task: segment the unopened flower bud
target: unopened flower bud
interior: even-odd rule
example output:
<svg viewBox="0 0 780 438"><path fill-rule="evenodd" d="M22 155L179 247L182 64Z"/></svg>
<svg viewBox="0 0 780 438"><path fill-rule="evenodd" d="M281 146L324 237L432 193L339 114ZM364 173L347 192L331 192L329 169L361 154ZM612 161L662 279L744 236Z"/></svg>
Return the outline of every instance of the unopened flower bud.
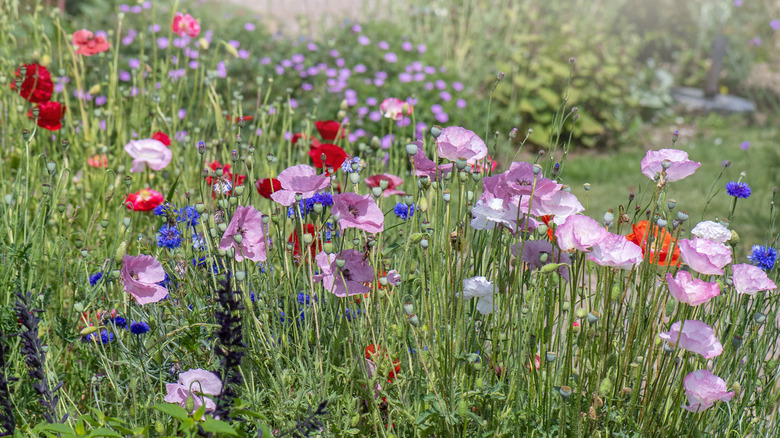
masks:
<svg viewBox="0 0 780 438"><path fill-rule="evenodd" d="M372 190L372 195L376 198L378 198L382 196L383 192L382 188L377 186L373 187L372 186L371 192Z"/></svg>
<svg viewBox="0 0 780 438"><path fill-rule="evenodd" d="M442 129L441 127L435 125L431 127L430 131L431 135L435 138L437 138L441 135Z"/></svg>
<svg viewBox="0 0 780 438"><path fill-rule="evenodd" d="M418 147L417 145L413 143L410 143L406 145L406 151L408 155L413 156L418 153Z"/></svg>
<svg viewBox="0 0 780 438"><path fill-rule="evenodd" d="M381 145L380 139L376 136L373 136L370 141L369 144L372 149L377 150Z"/></svg>

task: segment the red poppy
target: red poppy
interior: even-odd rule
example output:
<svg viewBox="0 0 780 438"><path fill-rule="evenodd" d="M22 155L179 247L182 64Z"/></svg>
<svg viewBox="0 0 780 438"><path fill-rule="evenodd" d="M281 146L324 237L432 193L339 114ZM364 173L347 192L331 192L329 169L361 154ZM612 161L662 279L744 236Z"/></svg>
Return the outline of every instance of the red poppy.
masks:
<svg viewBox="0 0 780 438"><path fill-rule="evenodd" d="M271 194L277 191L281 190L281 183L278 179L274 178L264 178L256 180L255 186L259 194L264 198L271 199Z"/></svg>
<svg viewBox="0 0 780 438"><path fill-rule="evenodd" d="M323 140L330 141L336 140L339 135L339 132L341 132L340 138L344 138L346 133L338 122L333 120L328 120L326 121L319 121L315 122L315 126Z"/></svg>
<svg viewBox="0 0 780 438"><path fill-rule="evenodd" d="M76 31L73 36L73 44L77 47L76 54L80 54L85 56L89 56L108 51L110 47L110 43L102 36L95 37L93 33L83 28L82 30Z"/></svg>
<svg viewBox="0 0 780 438"><path fill-rule="evenodd" d="M244 121L250 121L254 119L254 116L249 115L247 116L236 116L234 119L232 116L228 115L227 117L226 115L226 120L230 121L233 118L235 123L238 123L243 120Z"/></svg>
<svg viewBox="0 0 780 438"><path fill-rule="evenodd" d="M312 137L312 138L307 137L304 133L295 133L291 139L292 145L296 145L299 140L305 141L310 140L309 143L310 150L319 147L322 143L317 139Z"/></svg>
<svg viewBox="0 0 780 438"><path fill-rule="evenodd" d="M164 199L162 194L154 190L146 188L134 193L132 193L127 196L125 203L128 209L136 211L151 211L163 203Z"/></svg>
<svg viewBox="0 0 780 438"><path fill-rule="evenodd" d="M375 363L378 361L375 358L377 354L381 351L383 357L387 357L386 351L383 351L381 345L377 346L372 344L365 348L365 358L372 361ZM388 373L388 383L392 383L392 382L401 370L400 362L398 359L394 359L392 363L395 367Z"/></svg>
<svg viewBox="0 0 780 438"><path fill-rule="evenodd" d="M166 146L170 146L171 145L171 141L168 135L162 132L158 131L153 134L152 138L161 142Z"/></svg>
<svg viewBox="0 0 780 438"><path fill-rule="evenodd" d="M675 266L679 266L679 249L676 244L675 240L667 230L656 226L654 228L654 239L650 244L651 253L649 258L650 262L661 266L665 266L670 263ZM647 240L647 233L648 221L644 220L632 225L633 232L625 237L630 241L640 246L644 255L648 245ZM671 260L669 260L669 247L674 244L674 250L671 256ZM660 229L662 244L658 252L659 230Z"/></svg>
<svg viewBox="0 0 780 438"><path fill-rule="evenodd" d="M223 164L216 160L208 164L209 168L216 172L220 167L223 171L223 175L222 178L229 180L232 184L237 185L241 185L245 181L246 177L245 175L234 176L234 174L230 171L231 167L230 163ZM206 177L206 181L208 184L212 184L215 182L211 176Z"/></svg>
<svg viewBox="0 0 780 438"><path fill-rule="evenodd" d="M551 243L555 243L555 238L553 228L550 224L551 223L554 216L552 215L546 215L539 217L548 228L547 231L547 236L549 240Z"/></svg>
<svg viewBox="0 0 780 438"><path fill-rule="evenodd" d="M48 101L50 102L43 102L36 106L38 110L37 126L53 131L61 130L62 124L62 119L66 111L66 106L56 102ZM33 117L33 108L28 113L28 117L32 119Z"/></svg>
<svg viewBox="0 0 780 438"><path fill-rule="evenodd" d="M21 66L15 71L15 77L22 80L20 87L19 93L21 97L33 103L41 103L50 101L54 88L49 71L43 66L39 64L25 64L26 73L23 78L21 74ZM12 79L10 86L12 90L17 90L16 81Z"/></svg>
<svg viewBox="0 0 780 438"><path fill-rule="evenodd" d="M323 164L322 155L324 154L326 158L324 164L329 168L331 168L335 171L342 165L347 158L348 154L340 147L334 144L324 143L309 152L310 157L312 158L314 167L319 168L323 168Z"/></svg>
<svg viewBox="0 0 780 438"><path fill-rule="evenodd" d="M313 260L318 253L322 251L322 241L316 235L316 229L313 224L307 223L305 233L311 234L315 238L309 246L312 260ZM302 260L301 247L298 236L300 230L294 230L287 241L293 244L293 256L294 260L298 261Z"/></svg>

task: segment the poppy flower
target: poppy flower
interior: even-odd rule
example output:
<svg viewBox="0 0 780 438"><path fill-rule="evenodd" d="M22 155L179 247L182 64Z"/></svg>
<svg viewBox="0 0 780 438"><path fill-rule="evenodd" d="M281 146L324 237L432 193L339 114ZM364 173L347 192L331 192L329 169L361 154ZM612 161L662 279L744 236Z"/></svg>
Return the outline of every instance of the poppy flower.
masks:
<svg viewBox="0 0 780 438"><path fill-rule="evenodd" d="M309 154L313 161L313 166L318 169L323 168L323 164L322 155L325 155L324 165L329 169L338 169L346 161L348 154L340 147L334 144L324 143L318 147L310 150Z"/></svg>
<svg viewBox="0 0 780 438"><path fill-rule="evenodd" d="M14 72L16 78L22 80L19 89L20 96L32 103L41 103L49 101L54 90L54 86L49 71L43 66L39 64L26 64L22 67L26 69L24 77L21 73L22 65ZM15 91L17 90L16 81L11 79L10 84L10 88Z"/></svg>
<svg viewBox="0 0 780 438"><path fill-rule="evenodd" d="M404 105L407 103L397 98L386 98L380 105L380 110L384 117L395 120L401 120L404 116ZM413 111L413 107L411 105L407 105L406 112L407 115L411 115Z"/></svg>
<svg viewBox="0 0 780 438"><path fill-rule="evenodd" d="M660 229L656 225L654 228L654 238L650 244L650 253L649 262L661 266L667 266L667 264L678 266L680 253L675 240L666 229ZM648 223L647 219L632 225L634 231L625 237L641 247L644 258L648 245L647 231ZM669 254L669 248L674 247L672 254ZM658 242L661 241L660 248Z"/></svg>
<svg viewBox="0 0 780 438"><path fill-rule="evenodd" d="M317 237L316 229L314 225L308 222L305 226L305 233L310 234L314 237L311 244L308 245L310 249L312 261L318 253L322 251L322 243L321 239ZM293 256L294 260L299 261L302 259L301 246L299 239L300 230L295 230L290 235L287 241L293 245Z"/></svg>
<svg viewBox="0 0 780 438"><path fill-rule="evenodd" d="M282 188L281 182L275 178L265 178L256 180L255 186L259 194L264 198L271 199L271 194L278 191Z"/></svg>
<svg viewBox="0 0 780 438"><path fill-rule="evenodd" d="M297 145L298 141L301 140L308 143L310 150L318 148L322 143L317 139L306 135L302 133L297 133L292 136L291 141L293 145Z"/></svg>
<svg viewBox="0 0 780 438"><path fill-rule="evenodd" d="M687 404L680 407L692 413L702 412L710 408L717 401L729 402L735 395L735 391L729 391L725 381L708 370L703 369L689 373L683 380L683 384L687 400Z"/></svg>
<svg viewBox="0 0 780 438"><path fill-rule="evenodd" d="M189 14L184 14L177 12L173 20L172 25L172 31L180 36L186 35L192 38L196 38L200 32L201 28L197 20Z"/></svg>
<svg viewBox="0 0 780 438"><path fill-rule="evenodd" d="M341 230L349 228L357 228L369 233L380 233L384 228L384 216L382 212L370 195L361 196L354 193L346 193L333 195L333 206L330 213L338 220L338 224Z"/></svg>
<svg viewBox="0 0 780 438"><path fill-rule="evenodd" d="M387 181L387 188L383 192L383 196L386 197L394 195L404 195L403 191L396 189L403 184L403 179L397 176L390 174L384 173L370 176L364 180L368 187L372 188L375 187L379 187L382 180Z"/></svg>
<svg viewBox="0 0 780 438"><path fill-rule="evenodd" d="M164 299L168 294L168 290L159 284L165 279L165 272L161 264L155 257L142 254L138 256L125 255L122 262L121 274L123 282L123 287L124 291L134 297L137 302L142 305L159 302Z"/></svg>
<svg viewBox="0 0 780 438"><path fill-rule="evenodd" d="M228 115L227 114L226 119L226 120L231 121L229 120L233 119L235 123L239 123L241 121L250 121L254 119L254 116L249 115L245 116L237 116L233 118L232 116Z"/></svg>
<svg viewBox="0 0 780 438"><path fill-rule="evenodd" d="M172 161L172 154L171 150L158 140L152 139L142 139L138 140L133 140L124 146L125 151L133 158L133 165L131 169L133 173L143 172L147 165L152 169L158 171L166 167Z"/></svg>
<svg viewBox="0 0 780 438"><path fill-rule="evenodd" d="M87 56L91 56L100 53L108 51L110 47L110 43L101 35L95 37L93 33L85 29L74 32L72 41L73 45L77 47L76 54Z"/></svg>
<svg viewBox="0 0 780 438"><path fill-rule="evenodd" d="M237 185L242 185L246 179L246 175L234 175L231 171L231 166L229 163L223 164L216 160L208 164L208 166L211 170L216 172L217 170L222 169L223 173L221 177L206 176L206 182L212 186L212 197L216 197L217 187L221 183L220 193L224 195L228 195L232 192L232 188Z"/></svg>
<svg viewBox="0 0 780 438"><path fill-rule="evenodd" d="M488 148L484 141L474 132L461 127L453 126L443 129L437 139L437 153L439 157L454 161L458 159L465 159L468 165L473 166L479 161L487 157Z"/></svg>
<svg viewBox="0 0 780 438"><path fill-rule="evenodd" d="M36 122L39 127L54 131L59 131L62 127L62 120L66 111L66 106L56 102L49 101L40 103L36 107L38 110L38 117ZM28 113L28 117L32 119L34 117L32 108Z"/></svg>
<svg viewBox="0 0 780 438"><path fill-rule="evenodd" d="M377 345L371 344L365 348L364 353L366 359L371 361L375 363L382 360L381 358L387 358L387 353L382 349L381 345ZM400 362L398 359L394 359L391 363L395 366L388 374L388 383L392 383L397 375L401 370ZM378 361L377 358L381 353L381 357Z"/></svg>
<svg viewBox="0 0 780 438"><path fill-rule="evenodd" d="M168 135L162 132L158 131L153 134L152 139L159 141L165 145L165 146L169 146L171 145L171 141Z"/></svg>
<svg viewBox="0 0 780 438"><path fill-rule="evenodd" d="M222 237L218 248L225 250L231 248L235 248L235 261L240 262L246 259L256 262L262 262L266 261L267 255L267 226L263 222L263 214L251 206L244 207L238 206Z"/></svg>
<svg viewBox="0 0 780 438"><path fill-rule="evenodd" d="M336 140L339 136L339 132L341 132L340 138L345 138L346 133L338 122L333 120L328 120L326 121L319 121L315 122L315 126L323 140L330 141Z"/></svg>
<svg viewBox="0 0 780 438"><path fill-rule="evenodd" d="M217 408L216 403L209 397L204 395L217 396L222 392L223 385L218 375L202 369L192 369L180 374L177 383L170 383L166 384L166 389L167 393L164 400L169 403L175 403L183 408L187 409L187 400L192 400L192 406L193 412L205 404L205 412L212 412Z"/></svg>
<svg viewBox="0 0 780 438"><path fill-rule="evenodd" d="M163 203L164 199L162 194L154 190L146 188L134 193L132 193L127 196L125 203L129 210L138 211L150 211L155 209L155 208Z"/></svg>
<svg viewBox="0 0 780 438"><path fill-rule="evenodd" d="M288 167L279 174L279 180L282 188L271 195L271 199L284 206L290 206L295 202L296 194L300 193L303 198L309 198L328 187L330 183L329 179L322 175L318 175L316 169L310 166L303 164Z"/></svg>
<svg viewBox="0 0 780 438"><path fill-rule="evenodd" d="M322 283L324 288L338 297L344 297L368 293L369 289L364 283L374 280L375 273L373 268L360 251L349 249L337 254L327 254L323 252L318 253L315 259L321 273L314 276L314 283ZM338 260L343 261L342 267L338 267Z"/></svg>

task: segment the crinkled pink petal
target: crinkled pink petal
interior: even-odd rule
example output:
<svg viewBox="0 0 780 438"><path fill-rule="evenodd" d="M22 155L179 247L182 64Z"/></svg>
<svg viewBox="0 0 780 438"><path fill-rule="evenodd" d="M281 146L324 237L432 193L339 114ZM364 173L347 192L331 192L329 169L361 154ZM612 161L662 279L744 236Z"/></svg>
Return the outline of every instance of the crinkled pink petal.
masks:
<svg viewBox="0 0 780 438"><path fill-rule="evenodd" d="M690 373L684 378L683 383L688 403L681 407L693 413L701 412L711 407L717 401L729 402L735 394L735 392L726 390L728 389L725 381L708 370L702 369Z"/></svg>
<svg viewBox="0 0 780 438"><path fill-rule="evenodd" d="M607 237L602 241L594 245L587 259L593 261L601 266L605 266L628 270L638 266L643 261L642 249L634 243L627 240L625 236L609 233Z"/></svg>
<svg viewBox="0 0 780 438"><path fill-rule="evenodd" d="M437 154L440 158L444 158L455 162L458 158L466 160L468 166L474 165L477 161L486 157L488 152L487 147L483 140L474 132L461 127L453 126L444 128L437 139Z"/></svg>
<svg viewBox="0 0 780 438"><path fill-rule="evenodd" d="M689 159L686 152L674 149L663 149L656 151L649 150L641 162L641 167L642 173L650 179L654 179L656 173L660 173L663 169L663 162L668 160L670 165L666 172L666 181L671 182L677 181L693 174L697 168L701 166L701 163L695 162Z"/></svg>
<svg viewBox="0 0 780 438"><path fill-rule="evenodd" d="M587 252L595 245L601 242L607 238L610 233L597 222L589 217L581 215L574 215L566 218L563 224L557 227L555 234L556 241L561 249L565 251L576 250Z"/></svg>
<svg viewBox="0 0 780 438"><path fill-rule="evenodd" d="M697 306L705 303L716 296L720 295L720 287L718 283L713 283L693 278L689 272L685 271L678 271L675 277L672 277L671 273L667 273L666 278L669 291L672 296L679 301L693 306Z"/></svg>
<svg viewBox="0 0 780 438"><path fill-rule="evenodd" d="M700 273L708 275L723 275L724 272L722 268L732 261L732 254L730 248L721 243L696 237L692 240L686 239L679 239L678 246L682 260L694 270Z"/></svg>
<svg viewBox="0 0 780 438"><path fill-rule="evenodd" d="M678 346L686 350L702 355L706 360L717 356L721 354L723 349L721 344L715 336L714 330L710 326L703 322L698 320L685 320L684 324L679 321L675 322L667 332L662 332L657 336L667 342Z"/></svg>
<svg viewBox="0 0 780 438"><path fill-rule="evenodd" d="M773 290L777 288L776 284L768 277L765 271L758 267L748 264L739 264L737 265L732 265L732 281L737 293L752 295L760 291Z"/></svg>

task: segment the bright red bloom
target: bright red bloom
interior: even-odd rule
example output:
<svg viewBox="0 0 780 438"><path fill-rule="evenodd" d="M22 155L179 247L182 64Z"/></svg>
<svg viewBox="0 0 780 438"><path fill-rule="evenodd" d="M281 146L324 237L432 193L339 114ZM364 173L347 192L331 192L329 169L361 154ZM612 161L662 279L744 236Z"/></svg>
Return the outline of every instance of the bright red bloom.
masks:
<svg viewBox="0 0 780 438"><path fill-rule="evenodd" d="M75 32L73 35L73 44L78 47L75 53L80 55L89 56L108 51L110 47L110 43L102 36L95 37L89 30L83 29Z"/></svg>
<svg viewBox="0 0 780 438"><path fill-rule="evenodd" d="M383 358L386 358L387 356L386 352L382 349L381 345L377 346L371 344L365 348L365 358L372 361L376 363L378 361L374 358L381 352ZM391 363L395 366L388 374L388 383L392 383L392 382L401 370L400 362L398 359L394 359Z"/></svg>
<svg viewBox="0 0 780 438"><path fill-rule="evenodd" d="M126 199L125 203L128 209L136 211L150 211L160 205L164 202L164 198L162 194L154 190L146 188L135 193L129 194Z"/></svg>
<svg viewBox="0 0 780 438"><path fill-rule="evenodd" d="M342 165L347 158L348 154L340 147L334 144L324 143L309 152L309 154L313 161L313 166L317 168L323 168L323 164L322 155L324 154L326 158L324 163L329 169L325 169L330 173L330 169L336 170Z"/></svg>
<svg viewBox="0 0 780 438"><path fill-rule="evenodd" d="M250 121L254 119L254 116L249 115L247 116L237 116L234 118L227 114L226 118L229 122L232 118L236 124L243 120L244 121Z"/></svg>
<svg viewBox="0 0 780 438"><path fill-rule="evenodd" d="M315 126L323 140L330 141L336 140L339 135L340 130L341 132L340 138L345 138L346 133L338 122L333 120L328 120L326 121L319 121L315 122Z"/></svg>
<svg viewBox="0 0 780 438"><path fill-rule="evenodd" d="M168 135L160 131L153 133L152 139L159 141L164 144L164 145L169 147L171 145L171 141Z"/></svg>
<svg viewBox="0 0 780 438"><path fill-rule="evenodd" d="M317 237L316 229L314 225L308 222L305 226L305 233L311 234L314 238L311 244L309 244L311 256L312 261L318 253L322 251L322 243L321 239ZM300 230L296 230L291 233L288 242L293 244L293 256L294 260L299 261L302 259L301 246L298 236Z"/></svg>
<svg viewBox="0 0 780 438"><path fill-rule="evenodd" d="M311 137L311 138L302 133L297 133L292 136L291 141L293 145L296 145L299 140L309 141L310 150L317 148L322 144L318 139Z"/></svg>
<svg viewBox="0 0 780 438"><path fill-rule="evenodd" d="M62 120L66 111L66 106L56 102L48 101L50 102L43 102L36 106L39 112L37 120L37 126L53 131L61 130L62 124ZM32 119L33 117L33 108L28 113L28 117Z"/></svg>
<svg viewBox="0 0 780 438"><path fill-rule="evenodd" d="M21 72L21 66L15 71L15 77L22 80L20 87L19 93L21 97L33 103L40 103L50 101L54 88L49 71L43 66L39 64L25 64L26 74L23 78ZM15 80L10 80L10 88L16 91L17 89Z"/></svg>
<svg viewBox="0 0 780 438"><path fill-rule="evenodd" d="M545 215L540 217L540 218L546 226L548 226L547 232L547 236L550 242L553 243L555 242L555 238L553 229L554 228L549 225L552 221L553 217L552 215Z"/></svg>
<svg viewBox="0 0 780 438"><path fill-rule="evenodd" d="M670 263L672 265L679 266L679 255L680 253L675 240L665 228L660 230L662 244L658 252L659 230L660 227L654 226L654 239L650 244L650 263L657 264L661 266L665 266ZM632 225L634 231L625 237L630 241L640 246L644 257L648 244L647 233L648 221L644 220ZM674 246L674 250L671 256L671 260L669 260L669 249L672 244Z"/></svg>
<svg viewBox="0 0 780 438"><path fill-rule="evenodd" d="M256 180L255 186L259 194L264 198L271 199L271 194L282 189L281 183L278 179L274 178L264 178Z"/></svg>
<svg viewBox="0 0 780 438"><path fill-rule="evenodd" d="M216 198L215 184L220 181L225 182L229 182L229 186L225 186L227 190L222 193L224 195L230 195L234 187L238 185L242 185L246 179L246 175L235 175L230 171L231 165L227 163L223 165L216 160L208 165L210 169L216 172L218 169L222 169L223 173L221 177L206 176L206 182L212 186L212 197Z"/></svg>

